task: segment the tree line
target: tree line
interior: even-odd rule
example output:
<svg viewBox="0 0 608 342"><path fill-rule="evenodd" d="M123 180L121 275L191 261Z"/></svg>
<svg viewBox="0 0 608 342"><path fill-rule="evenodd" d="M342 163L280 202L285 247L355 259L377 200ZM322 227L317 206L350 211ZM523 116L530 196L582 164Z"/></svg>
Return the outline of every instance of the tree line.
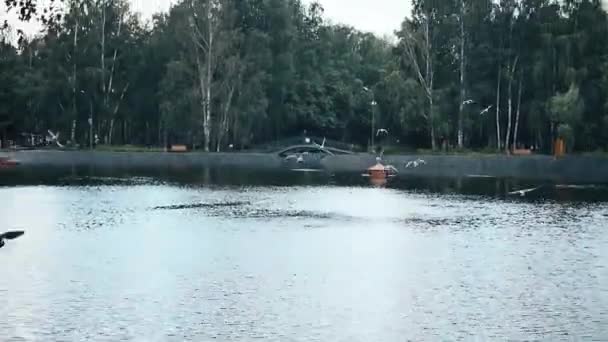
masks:
<svg viewBox="0 0 608 342"><path fill-rule="evenodd" d="M14 132L60 132L63 141L86 146L94 133L106 144L164 145L177 142L208 151L220 151L232 147L239 148L306 133L365 146L381 136L388 143L415 148L446 148L507 150L524 147L550 152L555 138L562 137L571 150L588 151L608 148L608 20L599 0L414 0L412 13L406 13L394 41L347 26L328 23L318 2L307 5L299 0L181 0L166 13L155 14L151 21L144 21L130 9L128 0L65 0L59 6L39 8L33 0L22 3L4 0L9 11L16 11L22 20L40 20L45 32L30 40L6 23L0 27L0 133L5 140Z"/></svg>

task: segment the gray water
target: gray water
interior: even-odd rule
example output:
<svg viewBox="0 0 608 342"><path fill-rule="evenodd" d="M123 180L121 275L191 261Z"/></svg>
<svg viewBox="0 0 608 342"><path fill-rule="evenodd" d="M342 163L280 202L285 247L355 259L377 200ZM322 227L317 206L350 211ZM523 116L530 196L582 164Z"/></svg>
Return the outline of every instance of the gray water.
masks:
<svg viewBox="0 0 608 342"><path fill-rule="evenodd" d="M380 188L323 177L296 181L264 182L250 174L251 181L181 180L153 177L85 177L70 175L30 185L6 176L0 190L0 230L23 229L27 234L0 249L0 340L74 341L78 340L201 341L247 341L259 339L275 341L365 341L448 340L608 340L608 202L549 198L530 200L492 196L499 185L475 195L461 191L434 191L433 187L397 186Z"/></svg>

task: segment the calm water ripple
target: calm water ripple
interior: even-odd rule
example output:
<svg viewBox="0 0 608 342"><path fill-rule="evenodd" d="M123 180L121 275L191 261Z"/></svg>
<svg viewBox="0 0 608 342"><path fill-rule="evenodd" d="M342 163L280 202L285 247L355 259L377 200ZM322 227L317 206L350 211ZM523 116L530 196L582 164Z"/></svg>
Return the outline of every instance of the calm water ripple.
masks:
<svg viewBox="0 0 608 342"><path fill-rule="evenodd" d="M409 190L340 186L191 185L166 183L140 177L127 184L118 181L62 186L52 185L0 187L0 228L27 230L26 235L0 249L0 341L54 340L145 341L221 340L318 341L493 340L608 340L608 202L521 201L468 195L431 193Z"/></svg>

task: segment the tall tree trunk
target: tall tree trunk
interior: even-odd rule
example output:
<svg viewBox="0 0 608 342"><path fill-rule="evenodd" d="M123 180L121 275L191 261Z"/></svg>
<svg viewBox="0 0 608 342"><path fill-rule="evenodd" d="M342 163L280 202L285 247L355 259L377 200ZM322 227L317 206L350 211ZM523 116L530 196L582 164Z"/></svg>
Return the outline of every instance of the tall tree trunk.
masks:
<svg viewBox="0 0 608 342"><path fill-rule="evenodd" d="M209 108L210 104L207 98L210 94L207 83L207 76L205 68L200 60L200 56L197 51L196 61L198 72L198 78L200 94L200 103L202 110L202 122L204 138L203 147L205 152L209 152L210 139L209 134L210 129L209 125L209 121L207 120Z"/></svg>
<svg viewBox="0 0 608 342"><path fill-rule="evenodd" d="M496 103L496 125L497 145L497 149L500 150L502 145L501 140L500 117L500 103L501 89L502 67L499 61L498 70L497 92Z"/></svg>
<svg viewBox="0 0 608 342"><path fill-rule="evenodd" d="M101 76L101 82L102 92L105 96L107 91L105 81L105 37L106 15L106 7L105 0L101 2L102 9L102 13L101 34L101 49L100 54L101 54L100 58Z"/></svg>
<svg viewBox="0 0 608 342"><path fill-rule="evenodd" d="M206 78L205 87L206 95L204 103L204 114L205 116L203 124L205 140L205 144L204 148L206 153L210 151L211 129L211 95L212 71L213 47L213 40L214 34L213 29L211 9L211 1L209 0L207 6L207 15L208 35L207 40L208 48L206 56L207 61L206 64Z"/></svg>
<svg viewBox="0 0 608 342"><path fill-rule="evenodd" d="M145 124L146 128L145 137L145 144L148 148L150 145L150 135L149 130L150 126L149 125L149 121L146 120Z"/></svg>
<svg viewBox="0 0 608 342"><path fill-rule="evenodd" d="M239 143L238 139L239 129L239 121L237 116L233 121L232 130L232 144L236 149Z"/></svg>
<svg viewBox="0 0 608 342"><path fill-rule="evenodd" d="M466 41L464 20L465 16L465 4L464 0L461 0L460 23L460 102L458 118L458 125L457 142L460 149L464 148L464 136L463 125L464 107L466 99L465 74L466 71L465 48Z"/></svg>
<svg viewBox="0 0 608 342"><path fill-rule="evenodd" d="M509 154L510 143L511 125L512 127L511 121L512 123L512 82L513 81L509 80L508 87L508 92L507 107L508 105L507 114L508 120L504 146L506 155L507 154Z"/></svg>
<svg viewBox="0 0 608 342"><path fill-rule="evenodd" d="M111 118L110 122L109 131L107 139L107 143L108 145L112 145L113 139L114 129L115 119L113 118Z"/></svg>
<svg viewBox="0 0 608 342"><path fill-rule="evenodd" d="M108 81L107 85L105 85L105 76L102 79L104 95L104 102L103 109L105 113L110 107L110 97L113 92L113 86L115 70L118 48L115 48L113 54L112 60L112 64ZM114 121L116 120L116 116L119 107L129 86L128 82L116 103L115 110L111 113L110 122L110 126L108 136L108 144L111 145L113 138L113 133ZM120 36L121 32L123 17L122 12L119 20L117 32L117 36ZM102 75L105 75L105 65L104 58L105 53L106 52L102 51L102 61L104 65L102 65ZM105 28L102 32L102 40L105 46ZM104 8L104 27L105 25L105 6ZM105 48L101 49L105 50Z"/></svg>
<svg viewBox="0 0 608 342"><path fill-rule="evenodd" d="M221 152L221 145L224 137L228 131L229 116L231 108L232 100L235 90L235 86L231 86L229 91L224 108L222 116L222 120L219 126L217 136L217 141L216 152Z"/></svg>
<svg viewBox="0 0 608 342"><path fill-rule="evenodd" d="M514 130L513 143L513 148L516 149L518 148L518 133L520 116L521 108L522 88L523 70L520 74L518 92L517 108L515 126Z"/></svg>
<svg viewBox="0 0 608 342"><path fill-rule="evenodd" d="M76 55L78 51L78 41L79 23L79 19L77 14L76 16L74 31L73 50L71 58L72 60L72 115L73 115L72 119L71 132L70 137L72 144L76 144L75 138L77 121L78 114L77 107L77 93L78 95L77 86L77 62Z"/></svg>
<svg viewBox="0 0 608 342"><path fill-rule="evenodd" d="M428 101L428 112L424 116L429 126L430 136L432 149L436 151L436 142L434 122L434 109L433 105L434 89L434 77L433 73L432 52L433 47L432 45L430 29L430 21L431 13L427 12L423 27L424 31L424 38L422 41L416 38L410 32L406 32L406 36L404 41L405 52L413 68L418 80L419 84L424 91ZM421 56L422 61L418 61ZM421 65L424 61L424 66Z"/></svg>
<svg viewBox="0 0 608 342"><path fill-rule="evenodd" d="M429 101L429 108L430 114L429 112L430 128L431 142L432 150L436 152L437 147L436 146L436 137L435 128L432 115L434 108L434 102L432 96Z"/></svg>
<svg viewBox="0 0 608 342"><path fill-rule="evenodd" d="M432 46L430 38L430 14L428 14L426 20L425 30L426 52L426 75L428 91L427 91L429 99L429 109L428 118L430 126L431 144L432 150L435 151L436 149L436 140L434 122L434 79L432 59Z"/></svg>
<svg viewBox="0 0 608 342"><path fill-rule="evenodd" d="M159 146L162 145L162 127L163 125L162 120L163 119L159 118L158 125L158 133L157 142Z"/></svg>
<svg viewBox="0 0 608 342"><path fill-rule="evenodd" d="M120 105L123 100L126 93L131 83L127 83L125 87L123 89L121 93L120 97L115 106L111 116L108 140L108 145L112 145L113 136L115 119L120 107Z"/></svg>
<svg viewBox="0 0 608 342"><path fill-rule="evenodd" d="M512 85L514 77L515 69L516 71L519 56L516 56L514 60L510 66L509 65L508 74L508 118L506 135L504 147L507 154L509 154L511 134L512 122L512 111L513 107L512 105L513 101L512 96Z"/></svg>
<svg viewBox="0 0 608 342"><path fill-rule="evenodd" d="M75 138L76 130L77 120L75 119L72 120L71 131L71 138L72 144L74 144L76 143Z"/></svg>
<svg viewBox="0 0 608 342"><path fill-rule="evenodd" d="M106 78L105 73L106 68L105 63L105 37L106 15L106 4L104 0L99 4L102 8L101 31L101 38L100 61L100 71L102 98L102 107L98 114L98 121L102 121L105 117L105 113L107 106L108 94L108 89L106 88L105 79ZM112 136L110 131L110 136L107 136L107 139L104 139L111 145ZM110 124L111 128L113 127L113 119Z"/></svg>

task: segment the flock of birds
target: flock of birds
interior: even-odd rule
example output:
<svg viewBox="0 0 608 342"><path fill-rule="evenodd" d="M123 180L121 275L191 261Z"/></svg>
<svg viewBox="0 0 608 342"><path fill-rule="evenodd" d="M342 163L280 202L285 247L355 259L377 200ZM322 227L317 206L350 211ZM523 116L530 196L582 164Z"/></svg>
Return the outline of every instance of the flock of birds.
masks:
<svg viewBox="0 0 608 342"><path fill-rule="evenodd" d="M493 105L491 105L481 110L479 114L483 116L484 115L488 113L493 107ZM471 105L475 103L475 101L471 99L463 101L462 105Z"/></svg>
<svg viewBox="0 0 608 342"><path fill-rule="evenodd" d="M25 231L9 231L0 235L0 249L6 244L5 240L13 240L23 235L24 235ZM540 189L542 187L537 187L535 188L525 189L513 191L508 193L508 195L513 196L519 196L523 197ZM410 161L405 164L405 169L417 168L423 165L427 165L426 160L420 159ZM49 134L52 141L61 147L63 147L59 142L59 133L55 134L49 130ZM379 129L377 132L377 136L383 135L388 135L388 130L384 129ZM296 158L299 163L303 162L303 159L301 155L296 156L290 156L287 158ZM492 107L491 105L479 113L482 115L487 114ZM474 102L470 100L463 103L464 104L470 104ZM321 146L322 148L325 144L325 140Z"/></svg>
<svg viewBox="0 0 608 342"><path fill-rule="evenodd" d="M507 193L508 196L517 196L524 197L537 191L544 187L543 186L539 186L533 188L523 189L512 191ZM426 165L427 163L425 160L421 159L416 159L418 160L413 160L406 163L405 166L406 169L415 168L417 168L423 165Z"/></svg>

